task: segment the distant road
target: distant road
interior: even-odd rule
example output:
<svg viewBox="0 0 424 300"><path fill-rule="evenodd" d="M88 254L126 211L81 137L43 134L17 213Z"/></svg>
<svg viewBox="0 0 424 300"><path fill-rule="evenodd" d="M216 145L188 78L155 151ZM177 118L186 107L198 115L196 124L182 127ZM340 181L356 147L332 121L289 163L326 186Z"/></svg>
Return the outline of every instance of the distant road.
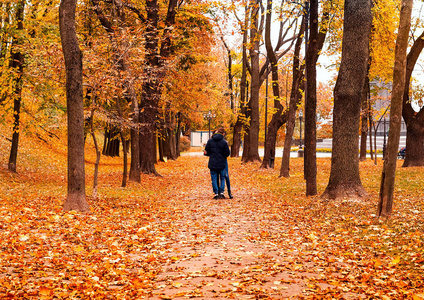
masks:
<svg viewBox="0 0 424 300"><path fill-rule="evenodd" d="M180 154L183 156L203 156L203 152L199 151L195 151L197 152L186 152ZM317 152L316 156L319 157L331 157L331 152ZM283 153L283 148L281 147L277 147L276 150L276 156L277 158L281 158ZM293 152L294 151L290 152L290 157L295 158L293 157L298 157L298 155L297 151ZM264 153L264 149L263 148L259 148L259 153L260 157L263 157ZM242 154L242 151L240 151L240 158ZM378 157L383 155L380 154L376 155L378 156ZM366 155L369 156L369 155L370 154Z"/></svg>
<svg viewBox="0 0 424 300"><path fill-rule="evenodd" d="M317 157L331 157L331 152L319 152L320 149L332 149L332 139L325 139L322 141L317 143ZM180 154L183 156L200 156L204 153L200 151L196 152L187 152ZM384 137L377 137L377 149L382 150L384 142ZM405 135L400 137L399 149L406 146L406 139ZM276 147L276 157L282 157L283 147ZM264 153L263 147L259 149L259 153L260 157L263 157ZM297 152L291 152L289 157L298 157ZM367 140L367 149L369 149L369 137ZM382 156L382 154L378 154L377 157ZM242 151L240 151L240 156L242 155ZM368 153L367 156L371 156ZM387 143L387 138L386 141Z"/></svg>

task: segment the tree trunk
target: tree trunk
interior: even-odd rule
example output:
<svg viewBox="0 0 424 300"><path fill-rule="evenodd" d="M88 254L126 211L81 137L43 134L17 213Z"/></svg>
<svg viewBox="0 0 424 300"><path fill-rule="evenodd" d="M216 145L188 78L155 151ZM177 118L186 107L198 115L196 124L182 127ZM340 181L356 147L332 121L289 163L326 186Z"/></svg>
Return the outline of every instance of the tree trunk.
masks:
<svg viewBox="0 0 424 300"><path fill-rule="evenodd" d="M373 118L372 113L372 109L370 99L368 99L368 113L369 131L369 135L370 149L370 153L371 159L372 161L374 156L373 147L373 143L372 138L373 134L372 129L374 126Z"/></svg>
<svg viewBox="0 0 424 300"><path fill-rule="evenodd" d="M129 177L129 181L136 182L140 183L141 181L140 160L140 156L139 129L139 113L138 104L135 106L132 102L131 108L133 112L133 123L130 134L131 138L131 157Z"/></svg>
<svg viewBox="0 0 424 300"><path fill-rule="evenodd" d="M230 156L233 157L239 157L239 155L241 144L241 140L242 122L239 115L237 118L237 120L233 127L233 141L231 147L231 152Z"/></svg>
<svg viewBox="0 0 424 300"><path fill-rule="evenodd" d="M10 2L5 2L7 3L2 3L0 4L1 6L5 5L4 11L4 15L0 17L0 61L4 59L6 55L9 50L9 34L4 29L9 27L10 25ZM7 92L2 89L0 91L0 105L3 104L8 96ZM7 83L0 82L0 85L6 85ZM1 71L0 73L0 79L3 78Z"/></svg>
<svg viewBox="0 0 424 300"><path fill-rule="evenodd" d="M180 145L181 127L181 114L179 111L176 116L177 120L177 129L175 135L176 145L176 156L179 157L180 157Z"/></svg>
<svg viewBox="0 0 424 300"><path fill-rule="evenodd" d="M404 162L402 167L419 167L424 166L424 153L423 149L424 141L424 125L423 121L424 119L423 114L424 110L421 110L416 116L412 118L408 121L406 141L406 153Z"/></svg>
<svg viewBox="0 0 424 300"><path fill-rule="evenodd" d="M102 154L106 156L112 157L116 157L119 156L119 151L120 143L119 139L120 129L112 125L109 125L105 130L105 146L103 149Z"/></svg>
<svg viewBox="0 0 424 300"><path fill-rule="evenodd" d="M127 143L125 139L123 128L121 128L120 132L120 136L123 147L123 175L121 187L126 187L127 180L128 174L128 156ZM118 114L121 119L123 119L123 115L120 104L120 99L119 96L116 100L116 105ZM119 149L118 147L118 151L119 153Z"/></svg>
<svg viewBox="0 0 424 300"><path fill-rule="evenodd" d="M154 165L156 161L156 126L158 107L162 89L162 84L166 71L164 60L170 55L171 37L171 31L175 22L177 0L170 0L168 8L163 37L161 43L160 52L159 49L159 34L158 30L159 18L159 6L157 0L146 0L147 16L147 21L145 33L146 40L145 47L146 51L145 58L145 79L142 89L142 101L140 117L141 126L140 143L140 168L143 173L158 175Z"/></svg>
<svg viewBox="0 0 424 300"><path fill-rule="evenodd" d="M22 90L23 82L22 77L23 73L24 57L22 53L18 50L16 48L20 42L16 36L12 39L11 54L11 65L12 69L17 70L18 74L15 74L13 100L14 98L14 110L13 108L14 120L12 142L8 165L8 169L13 172L16 172L17 166L17 157L19 141L20 123L20 113L22 94ZM23 25L24 11L25 1L20 1L17 5L16 15L17 23L17 30L22 31L23 29Z"/></svg>
<svg viewBox="0 0 424 300"><path fill-rule="evenodd" d="M409 89L412 72L421 53L424 46L424 31L415 41L407 57L406 68L406 77L405 88L403 96L403 105L402 114L407 127L406 148L406 156L402 167L424 166L424 153L423 149L424 131L424 109L421 109L417 114L412 108L409 97Z"/></svg>
<svg viewBox="0 0 424 300"><path fill-rule="evenodd" d="M159 155L159 161L164 162L165 162L164 147L164 143L163 138L161 133L158 137L158 142L157 140L158 145Z"/></svg>
<svg viewBox="0 0 424 300"><path fill-rule="evenodd" d="M302 23L295 46L294 50L293 61L293 77L290 98L288 115L288 119L286 127L286 134L284 144L284 149L282 158L282 162L280 170L280 177L289 177L290 165L290 153L292 141L293 134L295 126L295 121L297 108L302 96L300 91L304 90L305 85L301 84L303 77L304 65L300 66L300 54L301 46L305 29L305 23L303 18Z"/></svg>
<svg viewBox="0 0 424 300"><path fill-rule="evenodd" d="M362 91L364 87L369 56L369 41L372 18L370 0L346 0L344 11L344 22L342 54L340 69L334 92L333 129L333 141L330 177L329 182L324 192L323 197L334 199L347 197L360 198L364 197L366 193L361 183L359 171L359 153L358 134Z"/></svg>
<svg viewBox="0 0 424 300"><path fill-rule="evenodd" d="M267 58L271 66L272 80L272 89L274 97L274 109L275 113L273 115L269 125L265 124L268 128L267 137L266 135L264 150L264 157L262 163L261 168L267 168L271 166L271 160L275 158L275 150L278 130L286 121L286 114L284 113L284 108L280 102L280 91L278 81L278 62L271 43L271 30L272 8L272 0L267 1L265 34L265 44L267 52ZM265 71L267 78L268 76L268 71Z"/></svg>
<svg viewBox="0 0 424 300"><path fill-rule="evenodd" d="M247 82L247 51L246 47L247 43L247 30L246 30L248 22L247 16L248 9L249 8L245 7L245 27L243 32L242 55L242 73L240 81L240 106L239 111L236 122L233 127L233 141L231 147L231 157L239 157L240 150L242 137L241 134L243 126L242 118L246 116L247 110L246 104L247 98L246 92L248 91Z"/></svg>
<svg viewBox="0 0 424 300"><path fill-rule="evenodd" d="M316 178L317 174L316 153L316 109L317 105L316 84L316 64L319 55L318 51L320 51L318 43L319 32L318 23L318 0L310 0L310 30L310 36L307 47L305 65L306 63L306 71L305 75L306 79L305 100L305 119L304 168L304 177L306 181L306 196L317 195L317 185ZM308 1L304 3L307 5Z"/></svg>
<svg viewBox="0 0 424 300"><path fill-rule="evenodd" d="M93 96L92 99L92 106L90 118L90 133L93 139L93 141L95 146L96 158L93 179L93 186L92 195L93 199L97 199L98 193L98 188L97 190L98 184L98 173L99 165L101 154L94 130L94 118L95 96Z"/></svg>
<svg viewBox="0 0 424 300"><path fill-rule="evenodd" d="M258 0L251 0L252 9L251 10L250 38L251 46L249 52L251 60L251 87L250 98L248 105L250 120L250 124L248 129L248 133L245 137L245 145L244 143L242 162L252 162L261 161L258 150L259 146L259 130L260 126L259 113L259 102L260 80L259 71L260 73L259 58L259 44L258 31L259 5Z"/></svg>
<svg viewBox="0 0 424 300"><path fill-rule="evenodd" d="M86 200L85 187L84 145L84 118L82 74L82 56L78 44L75 25L75 20L76 0L62 0L59 7L59 20L61 40L65 63L66 75L67 121L68 119L68 186L67 197L63 209L66 211L72 210L83 211L89 211L89 207Z"/></svg>
<svg viewBox="0 0 424 300"><path fill-rule="evenodd" d="M123 6L121 1L117 0L114 1L114 7L119 17L119 26L113 26L112 22L109 21L102 10L98 0L91 0L93 4L99 20L108 33L112 43L114 46L114 56L116 67L120 70L119 74L126 74L126 78L122 80L122 87L125 91L124 96L128 103L131 103L131 126L130 130L131 140L131 160L130 171L128 181L141 182L139 162L140 160L139 139L139 107L134 86L131 80L125 79L131 77L131 70L127 62L127 58L128 54L125 52L128 48L128 42L126 38L126 25L125 15L122 8ZM119 29L119 35L117 39L118 34L117 29Z"/></svg>
<svg viewBox="0 0 424 300"><path fill-rule="evenodd" d="M365 83L365 87L362 94L361 111L361 130L360 151L360 156L359 160L362 161L366 160L367 148L368 123L368 118L369 112L368 112L369 90L369 76L367 76Z"/></svg>
<svg viewBox="0 0 424 300"><path fill-rule="evenodd" d="M406 56L408 44L409 30L410 29L413 0L402 0L399 25L395 51L395 60L393 76L393 85L390 109L390 114L389 133L387 147L387 153L383 167L377 213L378 216L389 216L392 212L394 187L395 183L395 175L401 127L402 113L402 101L405 88L406 74Z"/></svg>

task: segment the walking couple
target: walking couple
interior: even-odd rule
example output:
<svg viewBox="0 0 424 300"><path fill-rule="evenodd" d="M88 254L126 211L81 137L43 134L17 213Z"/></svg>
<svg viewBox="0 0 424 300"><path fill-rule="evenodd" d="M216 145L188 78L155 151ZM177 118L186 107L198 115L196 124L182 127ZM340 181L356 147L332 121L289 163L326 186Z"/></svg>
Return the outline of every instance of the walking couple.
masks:
<svg viewBox="0 0 424 300"><path fill-rule="evenodd" d="M231 193L227 158L230 154L228 143L224 138L225 136L225 131L222 127L214 131L212 138L209 139L206 145L204 152L204 156L209 156L209 160L208 167L210 170L213 192L215 194L214 199L225 199L224 193L225 189L225 184L227 184L228 195L231 200L233 197Z"/></svg>

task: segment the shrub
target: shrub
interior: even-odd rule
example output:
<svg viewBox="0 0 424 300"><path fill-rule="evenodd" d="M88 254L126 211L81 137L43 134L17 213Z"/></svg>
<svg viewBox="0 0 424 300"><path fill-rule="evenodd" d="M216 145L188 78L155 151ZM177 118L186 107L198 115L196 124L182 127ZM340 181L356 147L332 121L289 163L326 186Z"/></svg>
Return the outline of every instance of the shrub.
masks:
<svg viewBox="0 0 424 300"><path fill-rule="evenodd" d="M189 150L191 146L191 144L190 140L187 136L184 136L180 137L180 150L181 152L185 152Z"/></svg>

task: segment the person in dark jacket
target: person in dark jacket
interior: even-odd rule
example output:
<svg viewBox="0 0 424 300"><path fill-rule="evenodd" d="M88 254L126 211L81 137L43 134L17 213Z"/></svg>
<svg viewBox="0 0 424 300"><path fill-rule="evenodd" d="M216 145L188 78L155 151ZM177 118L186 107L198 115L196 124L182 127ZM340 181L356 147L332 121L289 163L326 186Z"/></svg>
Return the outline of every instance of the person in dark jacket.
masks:
<svg viewBox="0 0 424 300"><path fill-rule="evenodd" d="M225 189L225 178L226 174L227 158L230 154L230 150L227 142L224 138L225 134L225 130L221 126L213 135L208 141L204 151L204 155L209 156L208 167L210 170L213 192L215 194L214 199L220 199L224 198L223 193Z"/></svg>

